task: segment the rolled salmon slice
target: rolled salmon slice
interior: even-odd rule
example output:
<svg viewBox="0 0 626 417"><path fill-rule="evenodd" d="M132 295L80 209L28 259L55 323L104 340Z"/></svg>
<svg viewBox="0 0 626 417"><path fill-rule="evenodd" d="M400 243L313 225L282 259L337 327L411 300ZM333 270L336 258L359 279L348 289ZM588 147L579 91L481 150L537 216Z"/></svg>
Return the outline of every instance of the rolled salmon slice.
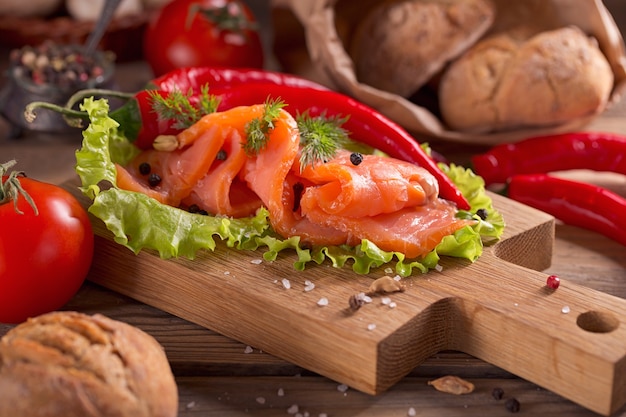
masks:
<svg viewBox="0 0 626 417"><path fill-rule="evenodd" d="M439 190L437 181L427 170L414 164L376 155L361 155L359 164L354 164L351 160L351 152L343 151L330 161L303 168L301 176L317 186L308 188L302 197L301 204L303 212L316 207L329 214L338 215L356 218L394 212L404 208L424 205L437 198Z"/></svg>
<svg viewBox="0 0 626 417"><path fill-rule="evenodd" d="M218 214L236 217L244 217L252 215L261 207L263 201L238 177L247 159L247 156L242 146L243 138L237 129L231 128L225 139L222 150L224 157L218 157L210 168L206 175L198 181L191 191L190 195L182 201L185 206L195 205L213 214Z"/></svg>
<svg viewBox="0 0 626 417"><path fill-rule="evenodd" d="M195 185L207 172L215 160L217 154L222 147L230 130L218 125L212 125L200 133L198 138L188 147L171 151L148 150L141 153L126 167L117 166L117 187L127 190L141 192L155 198L162 203L177 207L181 204L182 200L188 196ZM159 181L155 181L151 184L149 175L145 175L140 172L141 163L148 163L150 167L150 174L158 175Z"/></svg>
<svg viewBox="0 0 626 417"><path fill-rule="evenodd" d="M346 242L347 234L332 227L321 226L300 215L298 210L294 207L299 198L299 187L300 179L293 174L293 165L299 153L300 138L296 122L290 114L285 111L281 111L279 119L275 122L265 149L247 160L242 173L247 184L259 197L269 212L269 219L273 229L283 237L299 236L304 243L314 244L337 245Z"/></svg>
<svg viewBox="0 0 626 417"><path fill-rule="evenodd" d="M300 214L315 224L347 233L346 244L357 245L364 239L368 239L383 250L403 252L409 259L419 257L432 251L444 237L473 222L455 218L457 208L438 197L438 182L429 172L419 166L395 159L373 155L363 155L356 164L350 160L350 152L344 151L331 161L302 169L302 178L314 185L306 188L300 201Z"/></svg>

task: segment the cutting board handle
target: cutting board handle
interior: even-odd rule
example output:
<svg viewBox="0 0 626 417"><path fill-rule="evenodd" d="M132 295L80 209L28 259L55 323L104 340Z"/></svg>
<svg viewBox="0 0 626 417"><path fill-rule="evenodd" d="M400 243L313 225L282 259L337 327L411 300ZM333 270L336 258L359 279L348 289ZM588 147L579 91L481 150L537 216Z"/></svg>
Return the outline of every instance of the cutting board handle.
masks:
<svg viewBox="0 0 626 417"><path fill-rule="evenodd" d="M450 274L448 279L429 280L424 284L443 294L441 299L449 303L455 322L447 348L465 352L509 371L601 414L610 415L626 403L626 300L563 280L557 290L549 289L546 284L547 274L531 270L512 264L489 259L493 254L486 254L474 271L482 278L464 280L459 272Z"/></svg>

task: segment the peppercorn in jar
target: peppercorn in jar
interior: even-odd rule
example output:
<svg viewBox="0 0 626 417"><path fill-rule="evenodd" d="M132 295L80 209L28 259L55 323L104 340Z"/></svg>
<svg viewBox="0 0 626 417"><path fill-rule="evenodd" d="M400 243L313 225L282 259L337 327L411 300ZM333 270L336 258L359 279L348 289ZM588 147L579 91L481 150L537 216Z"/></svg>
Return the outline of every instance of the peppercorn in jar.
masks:
<svg viewBox="0 0 626 417"><path fill-rule="evenodd" d="M52 132L63 132L71 129L59 114L43 110L35 121L30 123L25 120L23 115L25 106L34 101L44 101L61 105L65 105L70 96L80 90L92 88L110 88L113 82L114 60L113 54L97 51L92 56L85 53L82 44L58 44L48 41L36 46L27 46L10 51L9 58L8 82L0 95L0 112L17 129Z"/></svg>

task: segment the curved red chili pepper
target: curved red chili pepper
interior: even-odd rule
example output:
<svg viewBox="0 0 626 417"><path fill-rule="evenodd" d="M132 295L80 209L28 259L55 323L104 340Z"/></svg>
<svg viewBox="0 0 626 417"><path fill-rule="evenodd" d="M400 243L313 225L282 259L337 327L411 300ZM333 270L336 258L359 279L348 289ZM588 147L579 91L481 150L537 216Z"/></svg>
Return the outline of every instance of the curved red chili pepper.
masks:
<svg viewBox="0 0 626 417"><path fill-rule="evenodd" d="M591 132L575 132L530 138L516 143L499 145L484 153L472 158L474 171L484 179L486 184L505 183L508 178L516 174L545 173L563 170L578 169L587 169L599 171L609 171L626 174L626 136L613 133Z"/></svg>
<svg viewBox="0 0 626 417"><path fill-rule="evenodd" d="M455 203L459 209L467 210L471 207L466 199L446 174L438 167L437 162L426 153L415 139L404 129L372 108L346 95L329 90L321 90L306 88L294 88L290 86L259 83L226 89L212 89L211 93L221 98L220 111L237 106L264 103L268 98L280 99L288 105L284 108L293 115L307 111L312 117L324 114L328 116L337 115L348 118L342 127L351 133L352 139L378 149L396 158L414 163L427 169L437 180L439 184L441 197Z"/></svg>
<svg viewBox="0 0 626 417"><path fill-rule="evenodd" d="M208 85L210 89L235 87L257 83L268 83L276 85L282 85L299 88L301 87L328 90L328 88L318 83L292 74L249 68L226 68L203 67L178 68L151 81L148 87L166 91L172 91L176 89L184 93L191 89L198 92L201 86Z"/></svg>
<svg viewBox="0 0 626 417"><path fill-rule="evenodd" d="M546 212L550 214L567 224L583 228L600 233L626 246L626 218L623 214L626 209L626 199L604 188L587 183L569 180L543 174L521 174L512 176L508 183L507 194L509 198Z"/></svg>

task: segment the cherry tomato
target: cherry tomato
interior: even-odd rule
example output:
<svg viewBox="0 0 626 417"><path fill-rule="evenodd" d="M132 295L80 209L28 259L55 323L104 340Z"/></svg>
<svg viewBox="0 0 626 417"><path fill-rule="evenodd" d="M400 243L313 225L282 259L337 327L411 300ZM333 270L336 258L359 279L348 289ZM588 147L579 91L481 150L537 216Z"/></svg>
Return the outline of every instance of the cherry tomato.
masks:
<svg viewBox="0 0 626 417"><path fill-rule="evenodd" d="M143 47L144 57L149 64L155 76L159 76L177 68L200 66L263 68L264 58L262 43L257 29L258 23L250 8L240 0L174 0L165 5L154 15L145 31Z"/></svg>
<svg viewBox="0 0 626 417"><path fill-rule="evenodd" d="M31 198L37 213L22 194L17 197L17 208L21 214L15 210L14 201L10 199L0 204L0 323L19 323L30 317L59 309L76 293L84 281L92 262L94 247L94 236L88 214L75 197L67 191L55 185L37 181L33 179L17 177L21 187ZM7 189L8 176L3 176L0 200Z"/></svg>

